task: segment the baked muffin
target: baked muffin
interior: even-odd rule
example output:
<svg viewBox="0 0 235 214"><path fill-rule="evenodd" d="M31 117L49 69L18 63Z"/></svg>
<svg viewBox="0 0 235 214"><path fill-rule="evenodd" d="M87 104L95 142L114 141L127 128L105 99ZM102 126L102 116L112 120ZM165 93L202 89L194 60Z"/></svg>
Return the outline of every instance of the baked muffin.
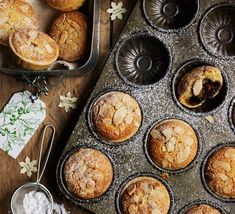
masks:
<svg viewBox="0 0 235 214"><path fill-rule="evenodd" d="M79 12L70 12L68 13L64 13L57 18L52 25L50 32L50 36L58 43L60 51L59 58L66 61L73 62L79 60L84 57L86 49L87 37L87 19L85 15Z"/></svg>
<svg viewBox="0 0 235 214"><path fill-rule="evenodd" d="M122 92L114 91L116 92L111 92L107 93L102 96L96 101L92 107L91 116L94 128L99 136L108 141L117 143L122 142L132 137L136 133L139 128L141 124L141 111L139 105L134 98L127 94Z"/></svg>
<svg viewBox="0 0 235 214"><path fill-rule="evenodd" d="M233 199L235 199L235 147L223 147L217 151L212 154L209 158L206 164L205 173L205 178L208 185L211 190L216 194L224 198Z"/></svg>
<svg viewBox="0 0 235 214"><path fill-rule="evenodd" d="M75 153L69 157L65 164L64 171L64 175L65 181L69 191L75 196L84 199L91 199L96 198L102 195L107 191L110 186L112 182L113 176L113 170L112 165L110 161L104 154L97 150L89 148L82 148Z"/></svg>
<svg viewBox="0 0 235 214"><path fill-rule="evenodd" d="M198 141L197 136L194 130L190 125L185 122L181 120L175 119L169 119L161 122L156 125L150 132L148 139L148 143L149 153L152 160L159 166L166 169L173 170L178 170L184 168L190 164L194 159L197 153L198 149Z"/></svg>
<svg viewBox="0 0 235 214"><path fill-rule="evenodd" d="M135 179L127 184L127 186L122 193L121 198L121 205L123 214L159 214L159 213L163 214L167 214L170 208L170 197L169 193L167 189L161 182L156 179L149 177L140 177L136 179Z"/></svg>
<svg viewBox="0 0 235 214"><path fill-rule="evenodd" d="M23 30L19 31L16 31L12 33L9 39L10 46L12 50L16 57L16 63L23 68L27 69L36 70L45 69L54 62L55 62L58 57L59 53L59 48L56 42L46 34L36 30Z"/></svg>
<svg viewBox="0 0 235 214"><path fill-rule="evenodd" d="M221 212L215 208L209 205L205 204L198 204L200 205L196 205L191 208L184 213L186 214L221 214Z"/></svg>
<svg viewBox="0 0 235 214"><path fill-rule="evenodd" d="M86 0L47 0L48 4L52 7L58 10L63 11L71 11L75 10L79 8L84 4Z"/></svg>
<svg viewBox="0 0 235 214"><path fill-rule="evenodd" d="M2 0L0 3L0 44L7 45L8 45L8 42L10 34L15 31L23 29L38 29L39 27L39 20L37 15L35 11L32 6L24 1L18 0Z"/></svg>
<svg viewBox="0 0 235 214"><path fill-rule="evenodd" d="M178 86L177 92L179 101L181 104L188 108L196 108L203 105L203 103L209 99L212 99L219 94L221 88L223 84L223 78L220 70L219 69L212 66L203 66L195 68L187 73L181 80Z"/></svg>

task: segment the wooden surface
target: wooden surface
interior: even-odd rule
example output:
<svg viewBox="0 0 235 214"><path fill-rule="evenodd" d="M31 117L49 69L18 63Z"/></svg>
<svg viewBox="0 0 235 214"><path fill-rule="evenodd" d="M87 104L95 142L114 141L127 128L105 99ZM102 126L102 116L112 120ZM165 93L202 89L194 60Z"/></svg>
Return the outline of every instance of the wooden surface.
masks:
<svg viewBox="0 0 235 214"><path fill-rule="evenodd" d="M58 159L66 143L91 92L98 78L105 60L110 49L115 41L117 36L131 11L136 1L123 0L124 7L129 11L124 16L123 20L116 20L111 23L109 15L106 11L110 6L110 1L106 0L103 0L102 5L101 32L101 44L100 59L96 69L85 77L79 78L66 78L59 84L50 91L49 96L42 96L41 99L46 103L47 116L43 123L20 154L17 159L13 159L0 149L0 214L8 214L10 209L9 203L12 194L17 187L22 184L29 181L35 181L36 177L36 173L29 179L26 174L20 174L20 169L19 162L24 160L27 155L32 160L38 159L38 155L40 143L40 139L43 127L47 124L53 124L56 128L56 137L50 160L49 161L42 183L46 185L52 193L55 201L58 203L63 203L68 211L69 210L71 214L75 213L77 214L88 213L80 208L74 205L61 196L57 187L55 177L55 170ZM0 108L1 110L15 92L26 90L34 91L35 90L26 83L9 76L0 73L0 85L1 89L0 98ZM77 104L77 109L66 113L63 109L58 108L59 100L59 95L64 95L69 91L74 95L79 98Z"/></svg>

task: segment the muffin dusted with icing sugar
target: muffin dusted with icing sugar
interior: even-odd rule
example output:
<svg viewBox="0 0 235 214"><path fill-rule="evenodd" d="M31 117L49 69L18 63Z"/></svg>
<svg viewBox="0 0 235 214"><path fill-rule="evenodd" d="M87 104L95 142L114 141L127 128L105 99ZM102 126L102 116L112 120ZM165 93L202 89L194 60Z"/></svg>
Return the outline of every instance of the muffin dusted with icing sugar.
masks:
<svg viewBox="0 0 235 214"><path fill-rule="evenodd" d="M70 156L66 162L64 168L64 176L65 182L69 191L75 196L84 199L91 199L96 198L102 195L107 191L110 186L112 182L113 176L113 170L112 165L110 161L104 154L97 150L88 148L81 148L75 153Z"/></svg>
<svg viewBox="0 0 235 214"><path fill-rule="evenodd" d="M198 141L197 136L194 130L190 125L185 122L181 120L175 119L167 119L157 124L150 132L148 139L148 147L150 156L154 163L158 165L163 168L173 170L178 170L187 167L194 159L197 153L198 149Z"/></svg>
<svg viewBox="0 0 235 214"><path fill-rule="evenodd" d="M235 147L224 147L213 153L206 163L205 174L206 181L210 189L216 194L224 198L235 199Z"/></svg>
<svg viewBox="0 0 235 214"><path fill-rule="evenodd" d="M48 4L52 7L58 10L63 11L71 11L75 10L79 8L84 4L86 0L47 0Z"/></svg>
<svg viewBox="0 0 235 214"><path fill-rule="evenodd" d="M112 142L119 143L131 138L135 134L139 128L141 124L142 117L141 112L139 105L134 98L129 95L125 93L116 91L117 92L111 92L107 93L102 96L93 104L91 112L91 116L93 125L98 135L107 141Z"/></svg>
<svg viewBox="0 0 235 214"><path fill-rule="evenodd" d="M196 205L186 211L184 214L221 214L221 212L215 208L209 205L205 204L198 204L200 205Z"/></svg>
<svg viewBox="0 0 235 214"><path fill-rule="evenodd" d="M56 42L50 37L46 34L42 32L35 30L20 30L22 31L17 31L12 33L9 40L11 49L15 55L16 57L16 63L21 67L26 69L39 70L47 68L50 65L57 60L59 53L59 48Z"/></svg>
<svg viewBox="0 0 235 214"><path fill-rule="evenodd" d="M57 18L52 25L50 32L50 36L58 43L60 51L59 58L63 60L73 62L82 59L84 56L86 51L87 35L88 30L87 23L87 19L85 15L79 12L70 12L68 13L64 13Z"/></svg>
<svg viewBox="0 0 235 214"><path fill-rule="evenodd" d="M121 206L123 214L159 214L159 213L163 214L167 214L170 208L171 201L170 200L170 196L168 191L166 187L158 180L154 178L148 177L139 177L129 182L126 186L126 187L122 193L121 200Z"/></svg>
<svg viewBox="0 0 235 214"><path fill-rule="evenodd" d="M2 0L0 3L0 44L7 45L8 45L9 41L9 36L10 36L12 32L19 30L26 29L33 29L37 30L39 27L39 19L35 11L31 5L24 1L20 0Z"/></svg>

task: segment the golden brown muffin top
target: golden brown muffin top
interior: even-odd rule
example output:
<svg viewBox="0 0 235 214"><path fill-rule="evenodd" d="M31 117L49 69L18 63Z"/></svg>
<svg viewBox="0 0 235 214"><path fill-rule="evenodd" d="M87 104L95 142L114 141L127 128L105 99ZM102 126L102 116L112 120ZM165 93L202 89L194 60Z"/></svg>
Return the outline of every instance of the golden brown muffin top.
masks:
<svg viewBox="0 0 235 214"><path fill-rule="evenodd" d="M50 36L57 41L58 44L60 49L60 53L59 57L63 60L68 61L72 61L72 62L80 59L84 56L85 52L87 37L87 33L88 29L87 24L87 19L85 15L79 12L71 12L67 13L64 13L57 18L54 22L51 28L50 32Z"/></svg>
<svg viewBox="0 0 235 214"><path fill-rule="evenodd" d="M123 191L121 198L122 209L124 214L167 214L170 208L170 197L169 193L167 189L161 182L156 179L148 177L142 177L135 179L127 184L127 188Z"/></svg>
<svg viewBox="0 0 235 214"><path fill-rule="evenodd" d="M17 1L11 0L3 0L0 4L0 44L8 45L8 40L11 33L18 30L25 29L38 29L39 27L39 20L37 15L35 11L31 5L24 1L18 0Z"/></svg>
<svg viewBox="0 0 235 214"><path fill-rule="evenodd" d="M104 154L97 150L88 148L84 148L75 153L69 157L65 164L64 173L65 180L68 188L71 193L76 196L85 199L89 199L96 198L100 196L106 192L111 184L113 177L113 170L112 165L110 161Z"/></svg>
<svg viewBox="0 0 235 214"><path fill-rule="evenodd" d="M191 208L188 210L187 210L185 214L221 214L220 211L213 207L209 205L205 204L199 204L201 205L196 205Z"/></svg>
<svg viewBox="0 0 235 214"><path fill-rule="evenodd" d="M122 142L132 137L137 131L140 126L142 117L141 116L141 111L139 105L134 98L129 95L125 93L115 91L117 92L110 92L105 94L99 98L94 104L92 108L92 121L96 131L100 136L109 141L114 142Z"/></svg>
<svg viewBox="0 0 235 214"><path fill-rule="evenodd" d="M225 198L228 198L235 199L235 147L224 147L215 152L208 160L206 165L205 172L205 177L208 185L211 189L212 191L221 196Z"/></svg>
<svg viewBox="0 0 235 214"><path fill-rule="evenodd" d="M175 119L169 119L161 122L156 125L151 131L148 139L150 156L155 163L167 169L172 169L174 170L183 168L190 164L195 157L198 149L198 140L195 132L191 126L185 122L181 120Z"/></svg>
<svg viewBox="0 0 235 214"><path fill-rule="evenodd" d="M17 31L11 34L10 39L10 44L11 48L16 55L25 61L32 63L38 64L39 65L50 64L53 62L57 59L59 53L59 49L57 43L45 33L35 30L20 30L22 31Z"/></svg>
<svg viewBox="0 0 235 214"><path fill-rule="evenodd" d="M223 84L223 78L221 72L218 68L211 66L203 66L195 68L194 69L186 73L181 80L177 89L177 92L180 103L189 108L195 108L201 106L207 99L211 99L217 95L218 95Z"/></svg>
<svg viewBox="0 0 235 214"><path fill-rule="evenodd" d="M52 7L58 10L65 11L70 11L75 10L79 8L84 4L86 0L47 0L48 4Z"/></svg>

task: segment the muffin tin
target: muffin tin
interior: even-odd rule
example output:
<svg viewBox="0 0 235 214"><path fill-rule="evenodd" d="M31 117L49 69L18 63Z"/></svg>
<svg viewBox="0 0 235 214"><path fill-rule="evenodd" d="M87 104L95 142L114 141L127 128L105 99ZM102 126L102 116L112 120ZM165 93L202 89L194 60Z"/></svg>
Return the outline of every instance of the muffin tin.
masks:
<svg viewBox="0 0 235 214"><path fill-rule="evenodd" d="M32 76L39 76L43 75L48 76L56 76L60 75L77 76L85 75L94 69L97 63L99 58L100 38L100 26L101 4L101 0L88 0L89 4L86 5L85 14L88 15L89 20L89 24L88 45L88 50L87 57L86 57L80 62L79 63L78 67L72 70L43 70L37 71L18 69L14 68L0 67L0 71L11 75L18 75L31 77ZM6 51L6 58L9 57L8 50L6 49L5 53ZM49 7L49 5L45 5L45 7ZM47 4L46 1L45 4Z"/></svg>
<svg viewBox="0 0 235 214"><path fill-rule="evenodd" d="M235 207L234 200L223 200L217 197L205 186L202 174L206 158L215 147L228 145L235 146L234 126L231 117L233 111L235 84L234 80L235 64L233 60L233 46L226 45L230 51L222 51L219 55L213 54L214 43L208 46L205 39L208 35L204 28L206 23L211 20L210 12L217 8L233 8L234 4L230 1L225 2L221 0L185 1L179 1L181 5L176 5L177 1L163 1L153 0L145 1L139 0L136 5L118 41L108 59L97 84L70 138L57 166L57 179L59 187L64 196L78 205L81 205L91 211L102 214L120 213L118 206L120 194L120 188L132 178L148 175L158 178L162 176L172 192L173 197L172 204L173 209L168 213L180 213L186 205L200 201L205 201L221 209L223 213L235 214ZM146 145L146 139L150 129L155 122L172 118L182 119L192 125L198 136L200 144L200 149L193 163L188 168L175 172L162 170L149 161ZM64 183L63 174L63 164L65 160L65 155L82 146L96 148L104 151L113 161L115 172L113 184L103 197L95 200L85 201L71 198ZM91 106L98 97L109 91L122 91L129 94L135 98L141 107L143 120L140 129L131 139L119 144L105 142L97 136L89 118ZM216 99L199 109L193 110L183 107L177 99L175 91L180 77L189 69L199 65L213 65L221 70L224 78L224 86ZM155 4L163 9L166 2L170 4L164 9L168 14L178 16L183 14L184 18L175 19L171 22L162 22L158 23L160 19L152 18L159 12L147 4ZM186 6L180 6L185 2L191 2L190 6L195 4L194 11L189 13ZM233 20L233 14L223 9L223 12ZM218 32L222 38L227 38L227 32ZM229 30L233 33L233 27L226 26ZM216 13L216 17L221 20L220 13ZM212 116L214 121L209 120L207 116ZM170 174L167 179L166 173Z"/></svg>

